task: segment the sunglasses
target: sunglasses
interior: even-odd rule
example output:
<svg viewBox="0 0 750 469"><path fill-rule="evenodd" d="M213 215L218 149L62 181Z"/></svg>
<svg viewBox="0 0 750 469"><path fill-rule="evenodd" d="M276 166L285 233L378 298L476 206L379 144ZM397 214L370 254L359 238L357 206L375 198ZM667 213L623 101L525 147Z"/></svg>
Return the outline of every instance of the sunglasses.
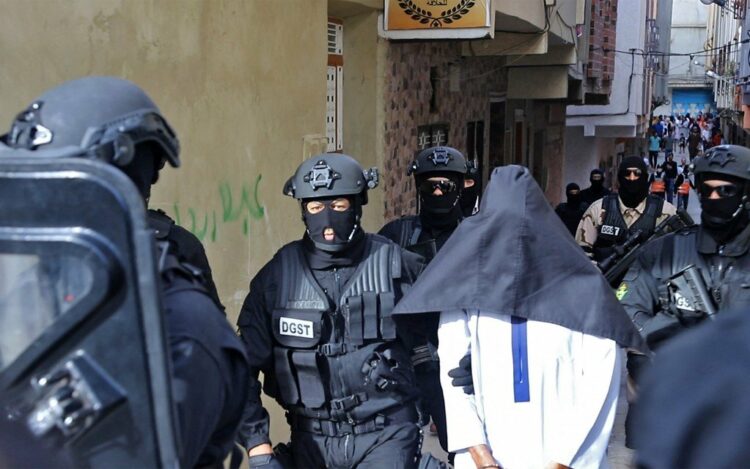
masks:
<svg viewBox="0 0 750 469"><path fill-rule="evenodd" d="M734 184L728 184L714 187L707 184L703 183L700 189L700 194L705 197L709 197L714 191L721 198L729 198L737 196L740 192L741 188Z"/></svg>
<svg viewBox="0 0 750 469"><path fill-rule="evenodd" d="M624 169L623 173L625 177L632 175L636 176L636 177L640 178L642 174L642 170L636 168L634 169Z"/></svg>
<svg viewBox="0 0 750 469"><path fill-rule="evenodd" d="M426 180L419 184L419 190L423 193L428 194L432 194L439 189L442 193L446 193L453 192L457 190L457 186L455 182L450 180L444 180L436 181Z"/></svg>

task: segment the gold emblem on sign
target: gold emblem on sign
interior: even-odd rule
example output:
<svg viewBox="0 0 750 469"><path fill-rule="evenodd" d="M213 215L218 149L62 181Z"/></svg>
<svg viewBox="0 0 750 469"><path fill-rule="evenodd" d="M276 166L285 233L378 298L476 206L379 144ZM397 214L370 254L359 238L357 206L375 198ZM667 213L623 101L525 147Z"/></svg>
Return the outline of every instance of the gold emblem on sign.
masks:
<svg viewBox="0 0 750 469"><path fill-rule="evenodd" d="M423 27L436 28L441 28L448 25L452 25L461 20L472 12L472 8L476 5L477 0L421 0L397 0L398 7L416 23Z"/></svg>

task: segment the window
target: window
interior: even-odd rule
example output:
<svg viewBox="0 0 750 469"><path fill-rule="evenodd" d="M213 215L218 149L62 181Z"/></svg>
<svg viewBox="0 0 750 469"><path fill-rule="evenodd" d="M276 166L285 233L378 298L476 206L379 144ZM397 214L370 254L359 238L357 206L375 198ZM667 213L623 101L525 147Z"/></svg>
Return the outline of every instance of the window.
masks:
<svg viewBox="0 0 750 469"><path fill-rule="evenodd" d="M343 121L343 24L341 20L329 18L327 32L328 56L326 110L326 134L328 142L327 147L328 152L343 151L342 125Z"/></svg>
<svg viewBox="0 0 750 469"><path fill-rule="evenodd" d="M2 336L0 343L0 371L7 367L62 315L72 309L75 305L89 294L94 283L94 274L83 258L60 254L23 254L0 252L0 329Z"/></svg>

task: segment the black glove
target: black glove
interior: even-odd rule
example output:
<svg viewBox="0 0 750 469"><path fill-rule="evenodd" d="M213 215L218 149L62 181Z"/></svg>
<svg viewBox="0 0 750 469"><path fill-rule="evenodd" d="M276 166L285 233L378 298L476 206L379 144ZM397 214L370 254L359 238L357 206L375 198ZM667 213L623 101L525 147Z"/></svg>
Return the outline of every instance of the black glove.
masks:
<svg viewBox="0 0 750 469"><path fill-rule="evenodd" d="M470 395L474 395L474 386L472 374L471 355L469 351L459 362L458 366L448 372L448 376L452 378L452 385L455 387L462 387L464 392Z"/></svg>
<svg viewBox="0 0 750 469"><path fill-rule="evenodd" d="M248 459L248 464L250 469L284 469L283 465L281 464L273 454L261 454L263 455L250 456Z"/></svg>

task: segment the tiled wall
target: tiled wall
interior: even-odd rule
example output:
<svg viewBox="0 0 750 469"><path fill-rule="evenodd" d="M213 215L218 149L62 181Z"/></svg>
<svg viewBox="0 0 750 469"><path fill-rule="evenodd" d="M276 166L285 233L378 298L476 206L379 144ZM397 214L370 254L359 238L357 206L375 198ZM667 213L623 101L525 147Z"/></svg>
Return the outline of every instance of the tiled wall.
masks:
<svg viewBox="0 0 750 469"><path fill-rule="evenodd" d="M466 151L466 124L473 121L485 121L485 147L489 139L489 99L491 93L502 93L507 89L506 74L503 64L505 59L501 57L462 57L460 43L455 41L445 42L434 41L430 42L389 42L384 95L386 108L385 125L385 159L383 175L383 185L385 192L385 219L389 220L403 215L416 213L416 199L413 178L406 175L406 169L418 148L417 126L446 122L449 126L448 144L462 151ZM434 84L434 109L431 105Z"/></svg>
<svg viewBox="0 0 750 469"><path fill-rule="evenodd" d="M591 0L591 18L589 32L589 43L588 62L586 66L586 74L593 92L600 93L609 93L614 75L615 52L605 52L605 49L616 49L616 25L618 0Z"/></svg>

